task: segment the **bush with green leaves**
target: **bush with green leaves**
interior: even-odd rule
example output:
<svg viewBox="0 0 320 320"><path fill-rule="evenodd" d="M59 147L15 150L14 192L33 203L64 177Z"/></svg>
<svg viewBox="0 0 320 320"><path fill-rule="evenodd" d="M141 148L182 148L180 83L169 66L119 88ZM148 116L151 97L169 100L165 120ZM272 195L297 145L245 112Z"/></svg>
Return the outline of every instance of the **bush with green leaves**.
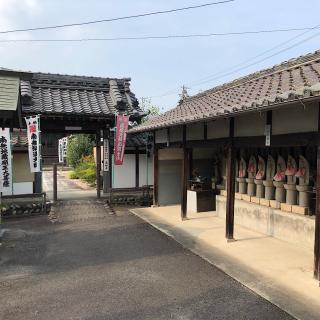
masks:
<svg viewBox="0 0 320 320"><path fill-rule="evenodd" d="M95 161L93 155L88 155L90 156L86 156L82 157L74 172L74 176L85 181L93 186L96 182L96 166Z"/></svg>
<svg viewBox="0 0 320 320"><path fill-rule="evenodd" d="M87 156L92 155L93 151L93 145L94 147L93 139L91 135L83 134L79 134L69 138L68 142L67 151L67 160L68 164L74 168L76 168L79 164L82 158L83 157Z"/></svg>

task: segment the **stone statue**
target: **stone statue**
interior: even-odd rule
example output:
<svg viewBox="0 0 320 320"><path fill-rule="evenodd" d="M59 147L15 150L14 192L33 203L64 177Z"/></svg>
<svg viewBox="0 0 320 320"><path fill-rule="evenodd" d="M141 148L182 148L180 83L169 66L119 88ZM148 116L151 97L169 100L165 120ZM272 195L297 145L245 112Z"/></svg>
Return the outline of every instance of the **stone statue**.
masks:
<svg viewBox="0 0 320 320"><path fill-rule="evenodd" d="M246 178L247 172L247 167L246 162L242 156L238 164L238 176L236 179L236 180L239 184L239 193L242 194L246 194L247 190Z"/></svg>
<svg viewBox="0 0 320 320"><path fill-rule="evenodd" d="M265 176L265 169L266 171L265 160L260 156L258 156L258 160L257 171L254 181L254 182L256 185L256 197L261 198L265 197L264 196L264 189L263 180Z"/></svg>
<svg viewBox="0 0 320 320"><path fill-rule="evenodd" d="M252 155L249 160L248 165L248 171L247 169L248 174L248 178L246 180L247 184L247 194L250 196L255 196L255 185L254 180L256 175L257 169L257 165L256 158Z"/></svg>
<svg viewBox="0 0 320 320"><path fill-rule="evenodd" d="M270 155L269 154L267 159L266 174L266 180L263 181L263 185L265 186L265 199L270 200L274 199L274 191L273 178L275 175L275 162L274 158Z"/></svg>
<svg viewBox="0 0 320 320"><path fill-rule="evenodd" d="M285 161L282 156L279 155L277 160L276 173L274 177L273 178L273 184L276 188L275 193L275 200L280 203L284 203L285 201L285 196L284 185L285 179L286 165Z"/></svg>
<svg viewBox="0 0 320 320"><path fill-rule="evenodd" d="M287 163L287 167L285 173L287 177L287 183L283 185L286 191L286 203L292 205L296 205L297 203L297 194L296 181L296 177L295 175L297 171L297 165L295 160L290 154L288 157Z"/></svg>
<svg viewBox="0 0 320 320"><path fill-rule="evenodd" d="M310 194L311 187L309 186L310 180L310 170L309 163L306 158L301 155L299 157L299 167L295 175L298 179L300 183L296 186L298 193L299 191L298 200L298 205L304 207L308 208L310 203L311 193Z"/></svg>

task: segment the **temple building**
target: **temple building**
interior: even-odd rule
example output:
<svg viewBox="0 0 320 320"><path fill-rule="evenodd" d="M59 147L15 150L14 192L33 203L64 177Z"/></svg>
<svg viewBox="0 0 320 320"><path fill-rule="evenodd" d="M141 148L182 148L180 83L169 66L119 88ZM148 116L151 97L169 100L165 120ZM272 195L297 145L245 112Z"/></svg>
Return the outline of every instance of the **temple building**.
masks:
<svg viewBox="0 0 320 320"><path fill-rule="evenodd" d="M319 279L320 223L320 151L319 140L320 118L320 50L221 85L193 96L183 96L175 108L136 127L131 132L152 132L154 137L154 206L160 206L181 204L181 218L186 219L189 211L215 211L217 215L226 219L226 238L232 241L234 237L234 219L240 225L294 243L303 243L307 250L314 250L314 276Z"/></svg>

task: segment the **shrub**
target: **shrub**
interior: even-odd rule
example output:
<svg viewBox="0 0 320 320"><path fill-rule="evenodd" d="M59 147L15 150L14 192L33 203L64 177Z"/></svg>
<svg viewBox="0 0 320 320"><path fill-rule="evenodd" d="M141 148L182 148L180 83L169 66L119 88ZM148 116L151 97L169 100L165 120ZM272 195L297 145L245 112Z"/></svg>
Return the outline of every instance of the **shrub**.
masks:
<svg viewBox="0 0 320 320"><path fill-rule="evenodd" d="M95 161L93 155L88 155L90 156L83 156L78 164L75 169L75 175L79 178L93 185L96 181L96 166Z"/></svg>
<svg viewBox="0 0 320 320"><path fill-rule="evenodd" d="M79 179L79 178L75 171L71 171L68 175L69 178L72 179Z"/></svg>
<svg viewBox="0 0 320 320"><path fill-rule="evenodd" d="M93 149L93 140L91 135L81 134L73 136L68 140L67 153L67 160L68 164L74 168L76 168L80 163L82 159L82 158L87 156L92 155Z"/></svg>

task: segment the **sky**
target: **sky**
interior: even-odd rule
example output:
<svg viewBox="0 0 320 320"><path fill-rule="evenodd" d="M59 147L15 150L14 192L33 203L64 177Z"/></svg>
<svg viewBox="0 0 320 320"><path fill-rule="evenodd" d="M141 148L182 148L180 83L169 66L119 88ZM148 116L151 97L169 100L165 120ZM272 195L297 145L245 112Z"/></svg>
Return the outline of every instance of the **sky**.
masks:
<svg viewBox="0 0 320 320"><path fill-rule="evenodd" d="M320 49L320 28L301 35L302 31L248 35L236 35L221 37L133 41L62 43L6 43L0 42L0 67L26 71L108 77L128 77L132 79L131 88L138 98L151 97L152 103L165 111L176 106L183 85L187 86L190 96L223 83L301 55ZM0 40L9 39L54 39L110 37L159 36L163 35L251 31L271 29L314 27L320 24L320 0L236 0L233 2L187 11L149 17L61 29L7 34L0 34ZM211 2L211 0L164 0L160 1L130 0L0 0L0 32L12 29L61 24L125 16L154 11L170 9ZM252 58L298 35L296 39L254 60ZM293 46L277 55L277 51ZM259 62L270 55L274 56Z"/></svg>

